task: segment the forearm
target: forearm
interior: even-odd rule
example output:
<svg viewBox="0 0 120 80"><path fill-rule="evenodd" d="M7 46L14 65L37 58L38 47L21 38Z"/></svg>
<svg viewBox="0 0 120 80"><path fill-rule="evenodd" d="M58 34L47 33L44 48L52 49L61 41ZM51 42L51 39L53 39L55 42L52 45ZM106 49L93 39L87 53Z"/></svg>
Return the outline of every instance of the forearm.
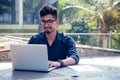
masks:
<svg viewBox="0 0 120 80"><path fill-rule="evenodd" d="M48 61L48 63L50 67L54 66L59 67L63 67L71 65L76 64L76 60L75 62L74 58L70 57L69 58L62 60L56 61ZM60 62L62 61L62 63Z"/></svg>
<svg viewBox="0 0 120 80"><path fill-rule="evenodd" d="M76 60L75 62L74 58L70 57L69 58L62 60L64 64L64 66L66 66L76 64Z"/></svg>

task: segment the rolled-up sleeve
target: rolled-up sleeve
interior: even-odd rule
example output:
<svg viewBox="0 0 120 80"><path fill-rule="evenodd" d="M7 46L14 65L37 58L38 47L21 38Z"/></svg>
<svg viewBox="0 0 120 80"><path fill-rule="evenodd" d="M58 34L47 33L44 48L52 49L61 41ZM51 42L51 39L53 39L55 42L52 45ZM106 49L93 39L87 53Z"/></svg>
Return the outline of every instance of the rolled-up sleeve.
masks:
<svg viewBox="0 0 120 80"><path fill-rule="evenodd" d="M67 53L68 57L72 57L76 62L77 65L79 61L79 57L77 53L76 46L74 41L71 37L67 36L65 39L66 49L66 55Z"/></svg>

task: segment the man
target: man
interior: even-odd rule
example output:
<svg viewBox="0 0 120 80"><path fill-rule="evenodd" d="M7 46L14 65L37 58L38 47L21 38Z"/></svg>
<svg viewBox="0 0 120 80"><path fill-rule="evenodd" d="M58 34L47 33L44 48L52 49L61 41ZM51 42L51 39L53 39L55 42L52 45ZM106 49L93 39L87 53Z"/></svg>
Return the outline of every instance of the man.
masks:
<svg viewBox="0 0 120 80"><path fill-rule="evenodd" d="M49 62L48 60L49 67L55 66L56 67L62 67L70 65L77 64L79 61L79 56L77 54L76 48L73 39L68 36L66 36L62 33L60 33L57 29L57 28L59 24L58 15L58 11L54 6L48 5L46 5L42 7L39 12L39 17L41 21L41 24L44 30L44 32L42 32L36 35L32 36L30 40L29 39L29 44L46 44L48 49L48 58Z"/></svg>

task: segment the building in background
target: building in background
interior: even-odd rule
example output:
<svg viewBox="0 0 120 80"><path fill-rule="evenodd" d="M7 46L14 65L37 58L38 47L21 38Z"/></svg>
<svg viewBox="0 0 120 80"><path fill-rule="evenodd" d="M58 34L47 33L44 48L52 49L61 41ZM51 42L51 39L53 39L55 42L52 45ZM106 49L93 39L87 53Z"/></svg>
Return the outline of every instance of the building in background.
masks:
<svg viewBox="0 0 120 80"><path fill-rule="evenodd" d="M38 11L41 6L45 4L51 4L55 6L57 6L57 0L0 0L0 24L21 24L19 25L26 24L39 24L38 15Z"/></svg>

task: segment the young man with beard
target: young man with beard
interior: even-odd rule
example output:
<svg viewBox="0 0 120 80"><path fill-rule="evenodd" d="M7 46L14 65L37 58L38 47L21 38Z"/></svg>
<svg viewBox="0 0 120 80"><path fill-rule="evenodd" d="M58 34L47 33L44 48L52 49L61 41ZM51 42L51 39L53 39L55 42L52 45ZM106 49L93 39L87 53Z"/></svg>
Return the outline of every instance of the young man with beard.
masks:
<svg viewBox="0 0 120 80"><path fill-rule="evenodd" d="M74 42L72 38L68 36L66 36L62 33L60 33L57 29L57 28L59 24L58 16L58 12L57 8L51 5L46 5L42 7L39 12L39 17L41 21L41 25L42 25L44 31L39 33L36 35L32 36L28 43L29 44L46 44L48 49L48 61L49 59L48 63L51 68L53 66L58 67L64 67L69 65L78 64L79 60L79 56L77 54L76 47Z"/></svg>

